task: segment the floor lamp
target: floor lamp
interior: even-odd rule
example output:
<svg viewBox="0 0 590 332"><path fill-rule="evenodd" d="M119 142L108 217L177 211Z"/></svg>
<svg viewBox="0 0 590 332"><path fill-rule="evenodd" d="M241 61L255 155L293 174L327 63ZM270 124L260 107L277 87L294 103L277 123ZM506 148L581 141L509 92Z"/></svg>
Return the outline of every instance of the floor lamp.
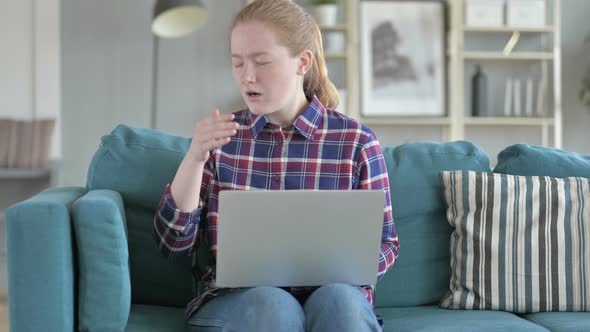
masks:
<svg viewBox="0 0 590 332"><path fill-rule="evenodd" d="M154 8L152 22L153 41L152 48L152 78L151 101L151 111L150 126L152 129L156 128L157 122L158 58L159 58L159 38L175 38L185 36L198 29L207 19L207 13L203 5L201 0L157 0Z"/></svg>

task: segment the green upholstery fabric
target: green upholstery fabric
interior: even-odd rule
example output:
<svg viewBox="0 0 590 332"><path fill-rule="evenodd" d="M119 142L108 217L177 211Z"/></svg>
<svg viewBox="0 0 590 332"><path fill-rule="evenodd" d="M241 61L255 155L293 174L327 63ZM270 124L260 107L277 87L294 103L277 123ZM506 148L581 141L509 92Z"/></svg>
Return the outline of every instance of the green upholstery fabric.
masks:
<svg viewBox="0 0 590 332"><path fill-rule="evenodd" d="M523 317L554 332L577 332L590 331L590 312L545 312L543 313L536 313L526 315Z"/></svg>
<svg viewBox="0 0 590 332"><path fill-rule="evenodd" d="M454 310L442 309L435 306L417 306L415 307L383 308L377 309L384 321L384 332L404 331L429 332L470 332L474 331L483 332L511 331L526 332L545 332L550 331L545 328L510 313L498 311L460 310Z"/></svg>
<svg viewBox="0 0 590 332"><path fill-rule="evenodd" d="M138 305L132 305L129 320L125 332L181 332L188 331L184 317L184 309L160 306Z"/></svg>
<svg viewBox="0 0 590 332"><path fill-rule="evenodd" d="M75 263L70 212L72 203L86 192L83 188L71 187L45 190L31 198L11 206L6 210L6 233L8 257L8 297L10 325L10 331L28 332L47 331L74 331L75 293Z"/></svg>
<svg viewBox="0 0 590 332"><path fill-rule="evenodd" d="M395 148L389 147L383 148L389 176L394 219L400 241L399 257L392 270L376 285L376 307L424 305L435 303L441 299L449 289L450 270L449 239L452 230L446 218L446 208L442 194L442 186L439 175L441 170L463 170L490 171L489 160L483 151L472 143L461 141L460 142L444 143L425 142L405 144Z"/></svg>
<svg viewBox="0 0 590 332"><path fill-rule="evenodd" d="M131 299L131 291L129 269L129 258L126 235L123 201L119 193L109 190L97 190L89 192L73 204L74 228L77 247L79 267L78 280L78 325L79 329L91 331L123 331L128 322Z"/></svg>
<svg viewBox="0 0 590 332"><path fill-rule="evenodd" d="M161 255L152 236L154 215L160 198L167 183L171 182L180 163L190 143L189 139L153 130L119 125L111 134L103 137L99 148L90 164L87 179L87 190L109 189L119 192L124 202L128 233L128 239L132 296L132 303L183 307L192 299L195 292L191 273L192 257L184 257L166 259Z"/></svg>
<svg viewBox="0 0 590 332"><path fill-rule="evenodd" d="M508 147L499 153L498 158L498 163L494 169L494 173L500 173L516 175L534 176L565 177L581 177L590 178L590 156L553 148L533 146L525 144L517 144Z"/></svg>
<svg viewBox="0 0 590 332"><path fill-rule="evenodd" d="M153 130L136 128L120 125L104 138L89 167L86 188L63 188L46 190L30 199L14 205L7 210L7 222L10 330L19 332L94 330L87 323L102 317L105 321L98 330L118 330L127 314L126 332L168 332L187 331L183 307L193 298L194 292L191 270L191 257L167 259L161 256L152 237L153 217L165 184L171 181L190 143L188 139ZM447 310L432 306L415 306L439 302L449 287L449 236L452 230L446 219L439 172L445 170L467 170L490 172L488 158L477 146L468 142L438 143L421 142L383 149L389 171L394 216L401 242L400 257L393 269L377 286L376 300L377 310L384 319L386 331L548 331L543 325L557 331L587 331L588 313L553 313L528 315L525 319L506 312ZM563 171L564 176L590 176L570 171L576 167L581 173L589 158L569 155L558 163L550 160L530 158L528 150L511 160L510 170L547 166L553 172ZM127 241L131 304L125 289L125 240ZM84 276L89 270L116 280L109 282ZM96 298L85 292L91 284L97 287L97 293L106 297ZM96 252L96 246L102 246L106 253L97 261L91 261ZM89 194L77 203L73 212L74 202L88 190ZM76 276L78 258L81 264L93 264L80 267L80 275ZM506 153L500 162L509 161Z"/></svg>

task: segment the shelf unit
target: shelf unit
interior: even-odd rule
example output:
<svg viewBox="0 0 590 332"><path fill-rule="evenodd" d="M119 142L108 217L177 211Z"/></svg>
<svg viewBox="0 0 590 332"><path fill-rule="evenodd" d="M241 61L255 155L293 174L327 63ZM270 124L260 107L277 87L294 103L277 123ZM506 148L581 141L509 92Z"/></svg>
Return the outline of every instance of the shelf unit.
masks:
<svg viewBox="0 0 590 332"><path fill-rule="evenodd" d="M346 52L328 52L324 54L325 59L328 60L345 60L349 57L348 56Z"/></svg>
<svg viewBox="0 0 590 332"><path fill-rule="evenodd" d="M347 42L349 46L347 56L351 63L347 68L354 76L355 87L348 86L348 114L368 125L438 127L443 133L442 141L464 140L466 127L487 127L514 128L518 127L539 128L541 132L541 144L545 146L562 147L561 108L561 80L560 0L544 0L548 14L552 3L553 13L551 19L547 13L546 21L551 23L541 27L527 28L503 26L499 27L473 27L464 25L464 0L448 0L449 30L447 41L447 95L447 117L429 117L425 116L409 117L362 117L360 109L360 90L357 82L360 82L359 59L358 17L360 0L346 0L347 12L355 14L348 16L348 35ZM548 81L553 88L553 104L550 108L551 117L471 117L466 115L465 94L467 90L464 82L465 64L470 61L509 63L540 63L545 76L548 72L548 65L553 64L553 77ZM546 49L538 52L464 51L464 35L473 33L488 35L524 35L541 36ZM546 46L552 36L553 48L549 50ZM550 130L553 130L553 141L549 142Z"/></svg>
<svg viewBox="0 0 590 332"><path fill-rule="evenodd" d="M553 118L541 117L465 117L465 124L474 125L491 125L514 126L534 126L553 125Z"/></svg>
<svg viewBox="0 0 590 332"><path fill-rule="evenodd" d="M374 117L363 117L362 122L367 125L409 125L416 126L414 125L427 126L450 126L450 119L447 117L432 117L428 118L424 117L380 117L376 116Z"/></svg>
<svg viewBox="0 0 590 332"><path fill-rule="evenodd" d="M485 33L504 32L509 32L532 33L553 32L553 25L547 25L543 27L533 27L529 28L511 27L506 26L502 27L481 27L467 26L463 26L463 32L481 32Z"/></svg>
<svg viewBox="0 0 590 332"><path fill-rule="evenodd" d="M514 52L507 54L502 53L498 52L463 52L462 56L464 60L529 60L533 61L540 60L549 60L553 59L553 53L545 52Z"/></svg>
<svg viewBox="0 0 590 332"><path fill-rule="evenodd" d="M346 75L348 84L346 84L348 100L346 110L348 115L367 125L376 125L397 126L401 125L416 126L436 126L451 127L450 117L416 116L363 116L361 110L361 88L360 84L361 80L360 63L360 42L359 35L360 25L359 21L360 5L361 0L341 0L345 3L346 12L347 40L346 38L347 50L347 71Z"/></svg>
<svg viewBox="0 0 590 332"><path fill-rule="evenodd" d="M361 111L360 94L360 84L361 80L360 63L360 46L359 33L360 27L359 22L360 4L361 0L344 0L347 10L347 25L348 29L347 34L347 57L349 60L347 76L352 79L351 84L347 84L347 95L348 99L347 114L365 124L371 126L416 126L433 128L437 127L441 128L443 132L449 133L453 125L451 116L363 116ZM440 140L448 140L448 135L445 134Z"/></svg>
<svg viewBox="0 0 590 332"><path fill-rule="evenodd" d="M491 27L472 27L464 25L464 0L450 0L451 25L449 35L449 80L450 84L449 95L449 116L452 120L449 140L458 140L465 139L465 126L494 127L518 126L537 127L541 129L542 145L562 148L561 76L561 66L560 11L561 5L560 0L545 0L546 16L546 22L552 22L546 26L535 28ZM494 62L502 62L509 61L518 62L529 61L534 63L538 62L541 67L542 76L546 78L548 85L552 87L553 105L549 106L551 116L546 117L471 117L466 115L465 108L465 65L467 61ZM530 34L540 37L542 42L542 50L535 52L511 52L513 45L507 45L504 52L483 52L465 51L465 35L472 33L479 33L501 35L512 34L511 39L517 40L521 34ZM553 129L553 141L549 142L549 129ZM549 77L549 65L553 65L553 76ZM550 38L552 39L552 48L548 47ZM549 16L552 9L553 15Z"/></svg>
<svg viewBox="0 0 590 332"><path fill-rule="evenodd" d="M337 25L330 26L332 25L320 25L320 30L327 32L341 32L346 33L348 29L348 26L345 24L337 24Z"/></svg>
<svg viewBox="0 0 590 332"><path fill-rule="evenodd" d="M344 22L331 26L320 25L321 32L342 32L345 36L345 51L325 54L326 61L345 61L345 75L346 99L340 102L346 104L345 108L348 115L368 125L387 126L410 126L439 127L444 134L441 140L446 141L464 140L466 126L489 127L532 127L541 129L543 146L562 147L561 74L561 39L560 16L561 0L545 0L547 26L528 28L503 26L499 27L473 27L464 25L464 12L465 0L447 0L448 25L447 48L447 116L441 117L417 116L413 117L395 116L379 116L363 117L360 108L360 55L359 26L360 0L341 0ZM549 117L471 117L466 115L464 97L466 90L464 75L465 64L470 61L494 62L541 63L543 75L547 76L549 65L553 65L553 75L548 85L553 87L553 103ZM464 46L465 35L473 33L492 35L526 35L541 36L545 50L539 52L465 51ZM553 49L548 49L547 44L552 37ZM549 132L553 129L553 142L549 142ZM551 8L554 14L550 18Z"/></svg>
<svg viewBox="0 0 590 332"><path fill-rule="evenodd" d="M29 169L7 168L0 168L0 180L25 179L31 179L47 177L51 176L51 169Z"/></svg>
<svg viewBox="0 0 590 332"><path fill-rule="evenodd" d="M340 33L344 34L344 49L340 52L335 53L331 52L325 52L325 58L326 62L333 61L344 61L344 84L346 92L346 97L340 100L340 105L345 104L344 108L349 115L354 114L359 104L359 95L360 87L358 77L358 57L357 53L358 45L358 34L357 30L358 24L358 0L341 0L339 4L339 8L342 12L344 22L333 25L321 25L319 26L322 33ZM339 110L343 107L337 107Z"/></svg>

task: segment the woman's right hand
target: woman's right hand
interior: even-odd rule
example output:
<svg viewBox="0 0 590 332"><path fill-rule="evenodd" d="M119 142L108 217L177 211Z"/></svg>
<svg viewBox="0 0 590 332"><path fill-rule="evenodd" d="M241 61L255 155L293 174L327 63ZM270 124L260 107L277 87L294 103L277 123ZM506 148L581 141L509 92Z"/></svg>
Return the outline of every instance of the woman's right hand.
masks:
<svg viewBox="0 0 590 332"><path fill-rule="evenodd" d="M232 136L236 135L239 124L233 121L234 117L235 117L233 113L225 114L221 114L217 108L210 115L200 120L196 123L188 153L192 158L194 162L201 163L205 163L209 157L209 151L222 146L230 142Z"/></svg>

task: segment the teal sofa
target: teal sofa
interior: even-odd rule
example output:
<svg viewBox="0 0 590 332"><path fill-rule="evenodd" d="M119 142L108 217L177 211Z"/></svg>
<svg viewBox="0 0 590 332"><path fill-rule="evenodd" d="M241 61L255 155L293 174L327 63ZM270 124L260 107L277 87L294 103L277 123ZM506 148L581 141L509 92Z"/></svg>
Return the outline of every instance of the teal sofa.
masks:
<svg viewBox="0 0 590 332"><path fill-rule="evenodd" d="M152 234L153 216L166 183L171 180L190 143L189 139L157 131L120 125L102 139L89 167L86 187L50 188L7 209L7 221L10 330L19 332L40 331L185 331L184 306L194 297L196 288L191 273L192 257L166 258L160 255ZM590 313L542 313L523 315L494 311L441 310L437 304L449 289L449 239L452 229L446 219L439 174L443 170L470 170L491 172L489 160L485 153L473 143L463 141L448 143L421 142L383 148L388 167L395 220L401 244L400 255L394 267L376 287L376 306L385 323L385 331L590 331ZM537 175L526 164L542 165L551 176L590 176L590 158L559 150L517 145L505 149L496 171Z"/></svg>

